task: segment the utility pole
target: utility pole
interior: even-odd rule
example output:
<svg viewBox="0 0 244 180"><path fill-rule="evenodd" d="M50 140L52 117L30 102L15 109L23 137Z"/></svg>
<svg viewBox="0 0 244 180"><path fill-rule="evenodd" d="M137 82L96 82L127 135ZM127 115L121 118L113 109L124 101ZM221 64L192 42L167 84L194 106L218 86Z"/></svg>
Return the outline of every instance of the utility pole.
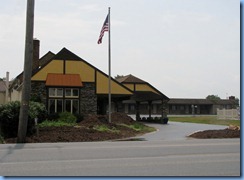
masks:
<svg viewBox="0 0 244 180"><path fill-rule="evenodd" d="M18 132L17 143L25 143L26 136L27 130L28 119L29 103L30 96L31 90L31 81L32 69L33 49L33 41L34 21L34 0L27 0L27 4L26 23L26 28L25 49L24 69L23 74L23 80L22 97L20 110L19 121Z"/></svg>

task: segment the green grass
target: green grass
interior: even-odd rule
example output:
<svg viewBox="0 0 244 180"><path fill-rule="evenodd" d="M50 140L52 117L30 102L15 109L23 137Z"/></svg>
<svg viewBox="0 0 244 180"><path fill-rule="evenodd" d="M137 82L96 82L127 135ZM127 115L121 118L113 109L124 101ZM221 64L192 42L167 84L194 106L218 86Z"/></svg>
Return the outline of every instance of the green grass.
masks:
<svg viewBox="0 0 244 180"><path fill-rule="evenodd" d="M131 125L121 124L119 125L125 126L139 132L152 132L157 130L153 127L150 127L145 125L141 123L137 123L137 122Z"/></svg>
<svg viewBox="0 0 244 180"><path fill-rule="evenodd" d="M74 126L77 124L75 123L71 123L60 121L52 121L46 120L39 124L39 127L49 127L53 126L57 127L66 126Z"/></svg>
<svg viewBox="0 0 244 180"><path fill-rule="evenodd" d="M98 125L93 128L94 129L101 132L107 132L118 133L121 132L114 127L110 128L108 126L104 125Z"/></svg>
<svg viewBox="0 0 244 180"><path fill-rule="evenodd" d="M216 116L197 116L193 117L169 117L169 121L182 122L194 123L209 124L220 125L224 125L228 126L231 125L240 126L240 120L218 120Z"/></svg>

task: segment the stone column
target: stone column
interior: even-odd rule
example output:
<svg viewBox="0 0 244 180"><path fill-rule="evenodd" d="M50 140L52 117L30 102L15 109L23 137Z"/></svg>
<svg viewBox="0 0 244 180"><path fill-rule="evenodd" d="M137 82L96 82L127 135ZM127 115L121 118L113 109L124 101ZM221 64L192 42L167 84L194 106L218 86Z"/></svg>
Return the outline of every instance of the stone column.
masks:
<svg viewBox="0 0 244 180"><path fill-rule="evenodd" d="M149 113L149 118L151 118L151 114L152 106L152 101L148 101Z"/></svg>
<svg viewBox="0 0 244 180"><path fill-rule="evenodd" d="M136 121L140 120L140 102L136 101Z"/></svg>
<svg viewBox="0 0 244 180"><path fill-rule="evenodd" d="M166 100L162 99L161 102L162 102L161 105L160 110L161 108L161 117L163 118L167 117L167 109L168 105Z"/></svg>

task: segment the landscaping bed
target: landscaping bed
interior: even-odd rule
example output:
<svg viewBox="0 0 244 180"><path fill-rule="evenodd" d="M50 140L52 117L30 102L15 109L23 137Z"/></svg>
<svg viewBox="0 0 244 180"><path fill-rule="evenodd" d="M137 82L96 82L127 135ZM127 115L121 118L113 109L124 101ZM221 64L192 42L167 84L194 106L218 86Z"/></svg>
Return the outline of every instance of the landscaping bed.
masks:
<svg viewBox="0 0 244 180"><path fill-rule="evenodd" d="M139 122L134 121L132 118L123 113L112 113L111 118L112 122L110 123L107 122L108 117L103 115L89 115L85 117L82 121L78 123L74 126L57 126L43 127L39 127L39 132L26 138L26 143L35 143L58 142L79 142L98 141L102 141L120 139L137 136L149 132L156 130L149 127ZM16 143L16 138L9 138L4 140L6 144L7 143Z"/></svg>
<svg viewBox="0 0 244 180"><path fill-rule="evenodd" d="M240 127L238 126L229 126L228 128L219 130L208 130L196 132L188 136L190 137L202 139L211 138L240 138Z"/></svg>
<svg viewBox="0 0 244 180"><path fill-rule="evenodd" d="M67 142L86 142L97 141L116 140L133 137L144 134L150 132L155 131L155 129L149 127L140 122L137 122L127 115L123 113L112 113L111 118L112 122L108 124L108 117L104 115L89 115L85 117L82 121L71 126L40 126L38 132L30 136L26 137L26 143L44 143ZM208 130L192 133L189 137L202 139L207 138L240 138L240 126L231 126L225 129L219 130ZM4 143L16 143L17 138L8 138L4 139Z"/></svg>

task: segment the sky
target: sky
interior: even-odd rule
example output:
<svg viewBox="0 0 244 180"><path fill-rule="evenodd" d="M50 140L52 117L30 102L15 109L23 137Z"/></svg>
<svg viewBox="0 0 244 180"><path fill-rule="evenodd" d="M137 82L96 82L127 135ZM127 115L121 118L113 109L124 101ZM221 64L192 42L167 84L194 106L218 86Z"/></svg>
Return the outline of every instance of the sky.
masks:
<svg viewBox="0 0 244 180"><path fill-rule="evenodd" d="M104 72L108 74L108 33L104 35L102 44L97 44L101 28L108 12L108 7L111 7L111 76L131 74L148 82L164 94L170 98L205 98L209 95L218 95L222 100L232 95L240 99L240 0L234 0L109 0L35 0L34 37L40 40L40 57L50 51L56 54L64 47ZM0 1L0 68L0 77L6 77L6 71L10 71L10 79L14 78L23 71L24 62L26 15L26 1L20 0Z"/></svg>

